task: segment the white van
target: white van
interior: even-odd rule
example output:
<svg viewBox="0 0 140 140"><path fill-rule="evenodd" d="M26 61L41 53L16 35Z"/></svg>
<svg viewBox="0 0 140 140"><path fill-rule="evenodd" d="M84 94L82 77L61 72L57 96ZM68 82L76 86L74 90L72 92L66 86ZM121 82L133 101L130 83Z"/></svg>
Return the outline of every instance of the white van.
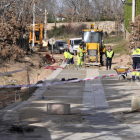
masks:
<svg viewBox="0 0 140 140"><path fill-rule="evenodd" d="M72 53L76 55L77 53L77 49L79 48L79 44L82 40L82 38L70 38L68 41L69 49L70 53Z"/></svg>

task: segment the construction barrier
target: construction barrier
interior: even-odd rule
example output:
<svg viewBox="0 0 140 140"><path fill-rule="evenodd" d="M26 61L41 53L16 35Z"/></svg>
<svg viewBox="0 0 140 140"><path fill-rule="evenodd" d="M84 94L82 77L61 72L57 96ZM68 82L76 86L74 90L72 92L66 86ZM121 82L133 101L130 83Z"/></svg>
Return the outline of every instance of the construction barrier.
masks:
<svg viewBox="0 0 140 140"><path fill-rule="evenodd" d="M0 76L9 75L10 74L19 72L27 70L26 71L28 70L26 69L20 69L22 70L18 70L9 72L4 73L0 73Z"/></svg>
<svg viewBox="0 0 140 140"><path fill-rule="evenodd" d="M76 80L66 81L56 82L48 83L34 84L20 85L0 85L0 88L10 88L25 87L42 87L47 86L45 87L50 86L64 84L73 83L85 81L88 81L101 78L112 77L118 75L124 74L127 73L131 73L129 72L140 70L138 69L134 69L136 70L131 70L124 72L112 74L100 76L95 77L91 78L78 79Z"/></svg>

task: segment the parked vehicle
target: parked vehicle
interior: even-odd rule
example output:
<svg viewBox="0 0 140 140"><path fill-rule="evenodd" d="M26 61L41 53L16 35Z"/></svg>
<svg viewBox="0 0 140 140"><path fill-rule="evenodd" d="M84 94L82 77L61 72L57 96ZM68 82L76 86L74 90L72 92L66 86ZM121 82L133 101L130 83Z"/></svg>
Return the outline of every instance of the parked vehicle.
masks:
<svg viewBox="0 0 140 140"><path fill-rule="evenodd" d="M56 40L55 44L53 46L53 53L59 53L60 54L64 52L64 44L68 44L64 41ZM48 46L49 51L52 53L52 45L50 43Z"/></svg>
<svg viewBox="0 0 140 140"><path fill-rule="evenodd" d="M79 44L82 40L82 38L72 38L68 39L68 44L70 53L73 53L75 56L77 53L77 49L79 48Z"/></svg>

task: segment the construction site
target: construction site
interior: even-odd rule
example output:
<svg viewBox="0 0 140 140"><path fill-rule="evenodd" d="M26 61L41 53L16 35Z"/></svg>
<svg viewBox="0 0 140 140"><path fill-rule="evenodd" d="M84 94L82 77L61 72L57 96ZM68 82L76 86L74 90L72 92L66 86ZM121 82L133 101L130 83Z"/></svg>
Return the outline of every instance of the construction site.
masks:
<svg viewBox="0 0 140 140"><path fill-rule="evenodd" d="M0 3L0 27L1 31L0 38L0 140L133 140L140 140L140 97L139 93L140 89L140 74L139 65L140 61L135 61L134 56L139 60L140 38L140 0L119 0L119 2L107 0L84 0L73 0L69 1L63 0L34 0L30 1L14 0L3 0ZM90 12L96 12L97 15L90 14Z"/></svg>

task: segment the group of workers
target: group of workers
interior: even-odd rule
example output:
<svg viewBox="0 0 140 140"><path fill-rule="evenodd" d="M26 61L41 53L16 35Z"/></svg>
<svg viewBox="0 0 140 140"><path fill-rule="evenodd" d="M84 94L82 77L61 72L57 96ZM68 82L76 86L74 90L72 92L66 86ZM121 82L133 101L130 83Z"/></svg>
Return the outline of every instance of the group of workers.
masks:
<svg viewBox="0 0 140 140"><path fill-rule="evenodd" d="M138 46L136 50L133 51L132 56L133 64L132 67L133 65L132 78L133 83L135 81L140 82L140 46ZM113 59L114 53L113 51L110 46L109 48L106 52L106 58L107 56L106 63L106 68L108 71L108 63L109 65L109 69L111 69L112 57Z"/></svg>
<svg viewBox="0 0 140 140"><path fill-rule="evenodd" d="M68 46L65 46L64 49L65 51L64 52L65 62L67 62L67 68L70 69L70 64L72 64L73 65L75 69L82 69L83 61L83 52L82 47L83 49L83 43L81 43L80 42L79 47L77 51L77 66L75 65L73 55L72 56L69 52ZM106 67L107 71L109 66L109 69L111 69L112 59L114 55L114 51L110 48L112 47L109 47L105 54L106 56Z"/></svg>
<svg viewBox="0 0 140 140"><path fill-rule="evenodd" d="M73 55L70 54L68 48L68 46L63 49L65 49L64 56L65 57L65 61L67 61L67 68L70 69L70 64L72 64L73 65L75 69L82 69L83 61L83 52L82 47L83 49L83 43L81 43L80 42L79 47L77 51L77 66L75 65ZM135 50L134 50L132 55L133 63L133 69L138 69L132 72L132 81L136 81L134 80L140 81L139 76L140 78L140 46ZM114 51L113 51L110 46L106 52L105 51L106 59L106 70L108 70L108 68L111 69L112 59L114 55Z"/></svg>
<svg viewBox="0 0 140 140"><path fill-rule="evenodd" d="M133 65L132 78L133 83L135 81L140 82L140 46L138 46L136 50L133 51L132 56L133 64L132 67ZM111 69L112 59L114 55L114 51L110 48L112 47L109 47L105 54L106 54L106 67L107 71L109 66L109 69Z"/></svg>
<svg viewBox="0 0 140 140"><path fill-rule="evenodd" d="M64 49L65 51L64 52L65 62L67 62L67 68L70 69L70 64L71 64L75 67L73 68L80 70L78 69L82 69L83 61L83 52L82 47L83 49L83 44L81 43L80 42L79 47L77 51L77 66L75 65L73 55L71 55L68 49L68 46L65 46Z"/></svg>

